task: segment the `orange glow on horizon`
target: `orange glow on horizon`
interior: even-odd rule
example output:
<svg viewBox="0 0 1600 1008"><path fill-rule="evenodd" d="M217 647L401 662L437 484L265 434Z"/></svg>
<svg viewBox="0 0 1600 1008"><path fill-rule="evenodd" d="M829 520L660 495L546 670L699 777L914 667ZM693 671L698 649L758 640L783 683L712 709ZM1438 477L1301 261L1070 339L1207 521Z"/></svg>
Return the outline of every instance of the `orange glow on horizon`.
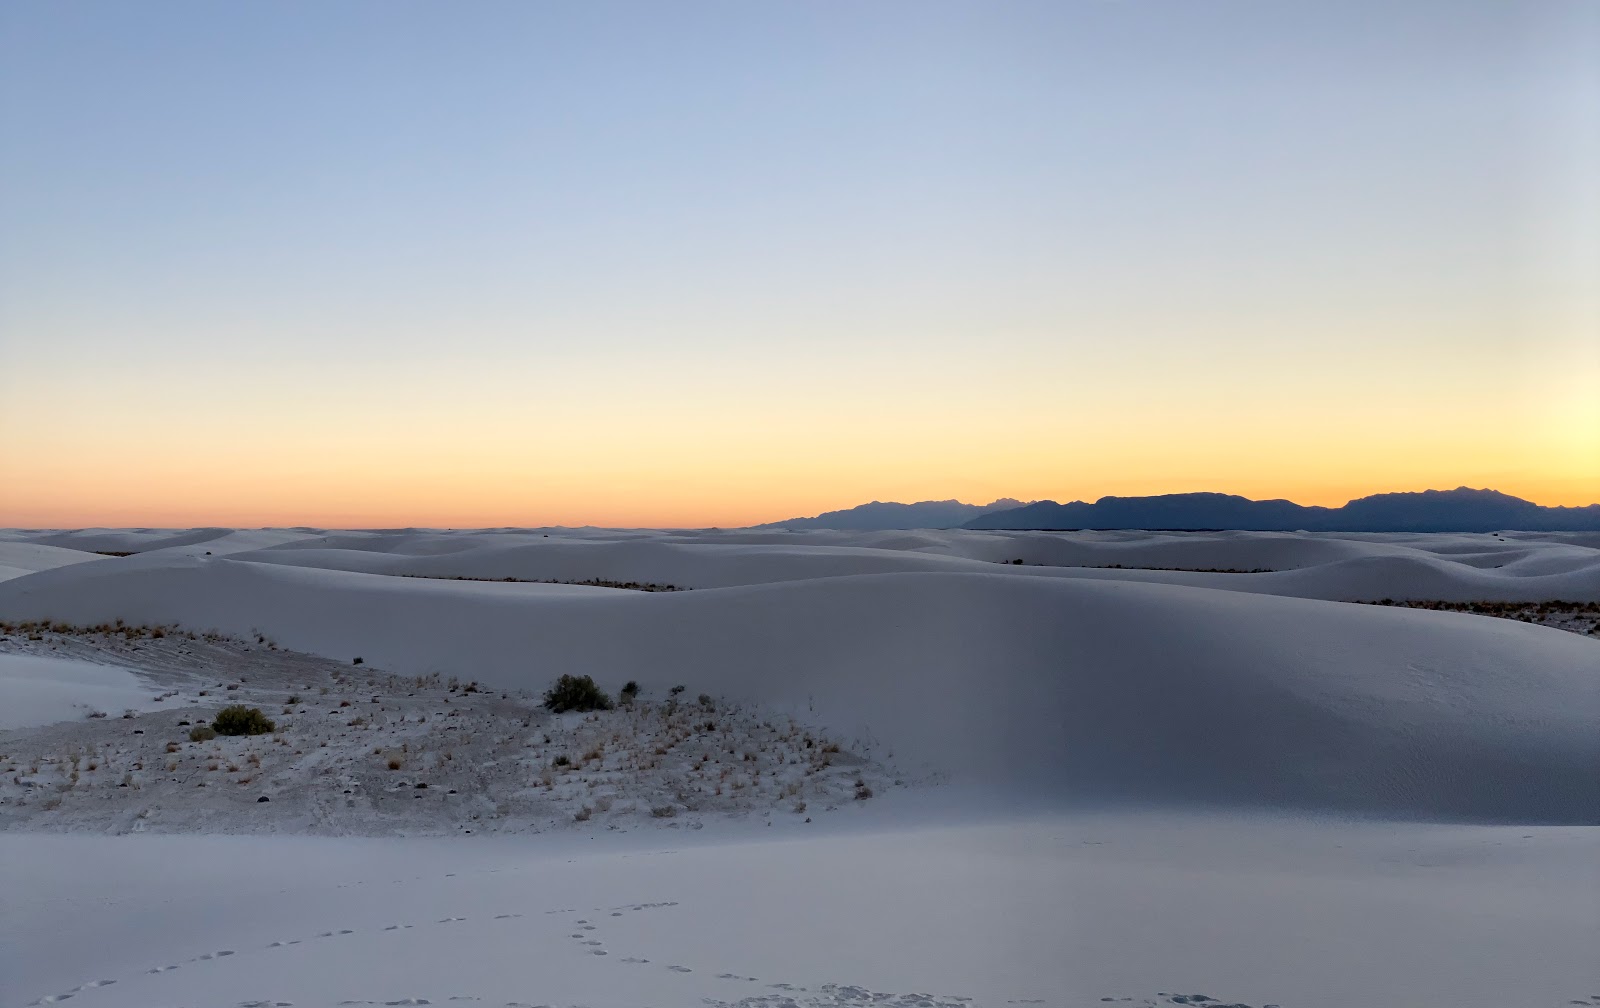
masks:
<svg viewBox="0 0 1600 1008"><path fill-rule="evenodd" d="M336 488L322 487L325 497L306 492L301 503L285 488L258 488L233 500L208 495L173 504L153 495L131 493L115 503L94 504L70 499L47 502L12 501L13 493L0 494L0 527L27 528L146 527L309 527L338 529L411 527L460 528L584 526L627 528L736 528L846 509L873 500L909 502L955 498L978 505L1009 496L1025 500L1092 501L1104 496L1140 496L1201 491L1232 493L1256 499L1283 498L1304 505L1341 506L1350 500L1375 493L1451 489L1461 485L1494 489L1546 506L1580 506L1600 502L1600 487L1595 480L1526 482L1444 480L1426 484L1387 484L1354 486L1348 489L1309 484L1300 492L1242 482L1172 486L1150 479L1124 479L1102 491L1042 488L1020 493L1013 487L892 493L872 490L799 493L749 491L739 499L701 500L666 492L653 501L595 499L592 503L570 495L512 505L503 493L417 494L403 497L331 492Z"/></svg>

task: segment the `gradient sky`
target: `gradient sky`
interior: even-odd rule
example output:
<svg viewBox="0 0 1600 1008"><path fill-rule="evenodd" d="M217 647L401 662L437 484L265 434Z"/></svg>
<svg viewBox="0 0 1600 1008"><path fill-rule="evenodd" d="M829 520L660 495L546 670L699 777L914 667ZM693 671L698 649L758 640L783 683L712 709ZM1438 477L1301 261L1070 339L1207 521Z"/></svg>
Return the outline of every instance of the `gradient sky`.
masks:
<svg viewBox="0 0 1600 1008"><path fill-rule="evenodd" d="M1328 504L1383 490L1491 486L1550 505L1600 502L1600 3L940 2L671 3L13 2L0 15L0 525L741 525L888 499L1081 498L1208 489Z"/></svg>

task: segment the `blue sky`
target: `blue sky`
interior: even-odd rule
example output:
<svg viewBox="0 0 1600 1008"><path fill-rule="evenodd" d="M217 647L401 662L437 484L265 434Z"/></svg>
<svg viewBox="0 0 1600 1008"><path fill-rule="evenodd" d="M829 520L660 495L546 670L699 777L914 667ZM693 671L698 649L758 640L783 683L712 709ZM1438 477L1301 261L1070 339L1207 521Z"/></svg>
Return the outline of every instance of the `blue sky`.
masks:
<svg viewBox="0 0 1600 1008"><path fill-rule="evenodd" d="M1191 488L1264 490L1263 470L1282 473L1277 493L1330 503L1404 479L1489 482L1559 503L1600 491L1582 456L1600 447L1584 388L1600 378L1597 209L1591 183L1600 172L1600 17L1589 3L463 3L22 3L0 15L0 424L73 454L117 429L238 467L207 486L220 520L258 488L222 447L226 435L261 458L295 456L307 501L352 452L389 472L417 445L450 464L394 484L401 497L452 472L496 499L578 502L620 494L665 500L661 521L697 513L675 478L640 479L664 455L663 474L765 471L714 480L717 498L749 501L737 515L706 508L705 521L766 517L779 500L847 506L858 496L1072 496ZM45 471L0 511L43 516L127 485ZM1514 436L1445 443L1406 431L1477 418ZM1288 431L1326 460L1322 468L1288 465L1267 427ZM1113 434L1118 452L1067 449L1086 433ZM506 451L529 431L548 443L537 452ZM827 458L815 439L865 440ZM152 475L139 507L162 512ZM578 463L596 455L619 460L614 472Z"/></svg>

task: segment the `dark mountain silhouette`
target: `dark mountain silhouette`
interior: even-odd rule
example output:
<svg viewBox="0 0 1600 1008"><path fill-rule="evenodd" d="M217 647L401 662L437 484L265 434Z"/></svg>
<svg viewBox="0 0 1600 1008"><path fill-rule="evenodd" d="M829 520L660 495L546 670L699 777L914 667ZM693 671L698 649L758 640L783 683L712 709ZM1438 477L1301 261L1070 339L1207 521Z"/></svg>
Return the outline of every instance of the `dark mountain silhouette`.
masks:
<svg viewBox="0 0 1600 1008"><path fill-rule="evenodd" d="M1493 490L1462 488L1379 494L1353 500L1341 507L1302 506L1282 499L1258 501L1235 495L1194 493L1139 497L1103 497L1093 503L1043 501L1011 509L992 511L967 521L963 527L973 529L1199 529L1294 531L1484 532L1502 530L1553 531L1600 531L1600 503L1581 507L1546 507Z"/></svg>
<svg viewBox="0 0 1600 1008"><path fill-rule="evenodd" d="M952 528L986 513L1007 511L1021 506L1024 502L1011 499L999 499L987 505L968 504L955 500L927 501L910 504L876 501L849 509L827 512L814 517L793 519L754 526L763 529L805 529L884 530L926 528Z"/></svg>

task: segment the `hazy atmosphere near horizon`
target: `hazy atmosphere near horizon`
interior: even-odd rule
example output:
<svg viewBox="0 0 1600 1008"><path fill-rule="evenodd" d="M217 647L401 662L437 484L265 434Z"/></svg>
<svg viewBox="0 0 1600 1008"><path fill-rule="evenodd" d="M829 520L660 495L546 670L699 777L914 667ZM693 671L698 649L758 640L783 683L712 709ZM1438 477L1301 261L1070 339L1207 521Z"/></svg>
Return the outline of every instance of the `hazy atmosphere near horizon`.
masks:
<svg viewBox="0 0 1600 1008"><path fill-rule="evenodd" d="M1209 490L1333 505L1370 492L1484 485L1549 505L1600 501L1600 267L1597 9L1592 3L416 4L6 4L0 24L0 427L27 456L0 480L0 524L19 526L246 524L737 526L880 500L1073 498Z"/></svg>

